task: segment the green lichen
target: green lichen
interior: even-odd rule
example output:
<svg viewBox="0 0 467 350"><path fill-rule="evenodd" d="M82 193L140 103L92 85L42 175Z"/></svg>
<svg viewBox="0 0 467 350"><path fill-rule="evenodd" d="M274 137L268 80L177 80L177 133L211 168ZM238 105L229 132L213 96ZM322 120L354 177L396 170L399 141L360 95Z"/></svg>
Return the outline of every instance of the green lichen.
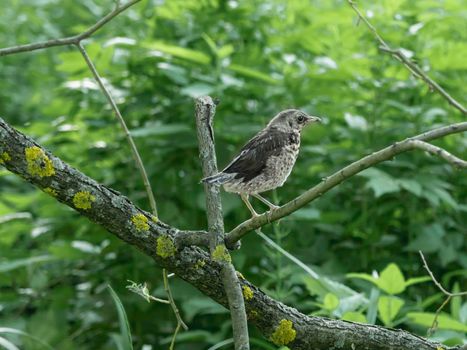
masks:
<svg viewBox="0 0 467 350"><path fill-rule="evenodd" d="M254 294L253 292L249 286L244 285L242 288L243 296L244 296L244 300L249 301L252 299L253 299Z"/></svg>
<svg viewBox="0 0 467 350"><path fill-rule="evenodd" d="M194 267L194 268L198 270L199 269L205 266L206 262L204 260L200 259L198 259L195 264Z"/></svg>
<svg viewBox="0 0 467 350"><path fill-rule="evenodd" d="M131 219L132 222L137 231L141 232L145 232L149 230L148 218L144 215L140 213L139 214L133 215Z"/></svg>
<svg viewBox="0 0 467 350"><path fill-rule="evenodd" d="M25 148L25 157L26 157L28 173L33 176L45 177L54 175L55 171L51 160L47 156L42 149L36 146L34 146Z"/></svg>
<svg viewBox="0 0 467 350"><path fill-rule="evenodd" d="M288 344L294 340L296 336L296 330L293 329L293 325L292 321L284 319L282 319L271 336L270 338L273 343L279 346L287 345Z"/></svg>
<svg viewBox="0 0 467 350"><path fill-rule="evenodd" d="M247 315L248 319L251 320L257 319L259 315L258 311L254 310L250 311Z"/></svg>
<svg viewBox="0 0 467 350"><path fill-rule="evenodd" d="M154 223L158 223L159 220L157 216L153 215L152 214L151 218Z"/></svg>
<svg viewBox="0 0 467 350"><path fill-rule="evenodd" d="M6 152L2 152L0 155L0 164L4 164L6 162L11 160L11 159L10 155Z"/></svg>
<svg viewBox="0 0 467 350"><path fill-rule="evenodd" d="M56 197L58 194L56 190L50 187L46 187L48 188L44 188L43 191L53 197Z"/></svg>
<svg viewBox="0 0 467 350"><path fill-rule="evenodd" d="M167 235L162 235L157 238L156 254L165 259L169 257L174 256L176 252L176 248L171 238Z"/></svg>
<svg viewBox="0 0 467 350"><path fill-rule="evenodd" d="M231 257L226 248L224 245L217 245L213 252L211 254L212 258L214 261L223 262L231 262Z"/></svg>
<svg viewBox="0 0 467 350"><path fill-rule="evenodd" d="M93 196L90 192L86 191L80 191L75 194L73 198L73 203L76 208L86 210L91 208L92 207L92 203L95 202L95 196Z"/></svg>

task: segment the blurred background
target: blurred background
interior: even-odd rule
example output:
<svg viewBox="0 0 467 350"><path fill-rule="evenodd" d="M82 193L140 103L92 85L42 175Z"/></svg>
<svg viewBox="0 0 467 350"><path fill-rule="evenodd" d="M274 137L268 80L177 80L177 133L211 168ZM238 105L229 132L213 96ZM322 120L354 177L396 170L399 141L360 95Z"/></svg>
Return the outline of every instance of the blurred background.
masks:
<svg viewBox="0 0 467 350"><path fill-rule="evenodd" d="M193 97L208 94L220 100L215 121L216 144L219 167L223 167L246 141L282 109L295 107L323 117L325 124L304 131L299 159L285 186L264 197L283 204L346 165L393 142L436 127L465 120L461 114L388 55L379 52L377 42L344 0L321 1L145 0L119 15L84 44L120 108L141 154L155 192L161 220L181 229L206 229L206 218L194 119ZM263 233L313 270L315 275L294 264L254 232L243 238L242 249L232 254L237 269L271 296L306 313L402 328L425 337L437 310L445 298L428 278L417 251L422 249L434 274L448 290L458 291L467 289L467 176L442 160L416 151L362 172L279 223L264 227ZM45 349L33 337L37 337L55 349L117 349L119 328L117 310L107 287L109 283L119 295L128 316L135 349L167 349L177 322L169 306L147 301L125 288L129 280L148 283L151 294L164 298L162 273L152 260L14 175L0 169L0 326L26 332L12 335L0 327L0 336L21 349ZM143 208L150 210L142 183L119 125L79 52L70 46L0 57L0 116L80 171L129 197ZM382 0L357 3L391 47L400 47L454 97L465 104L467 69L467 4L465 0L426 1ZM0 48L78 34L114 8L114 0L9 0L0 13ZM176 349L208 349L231 337L230 317L227 311L176 277L169 280L182 316L191 329L178 335ZM429 337L450 345L467 342L467 300L455 297L442 311L437 330ZM226 231L250 217L238 196L223 193ZM434 142L461 157L467 158L467 135L457 134ZM253 349L276 349L251 326ZM258 211L267 210L261 203L253 201Z"/></svg>

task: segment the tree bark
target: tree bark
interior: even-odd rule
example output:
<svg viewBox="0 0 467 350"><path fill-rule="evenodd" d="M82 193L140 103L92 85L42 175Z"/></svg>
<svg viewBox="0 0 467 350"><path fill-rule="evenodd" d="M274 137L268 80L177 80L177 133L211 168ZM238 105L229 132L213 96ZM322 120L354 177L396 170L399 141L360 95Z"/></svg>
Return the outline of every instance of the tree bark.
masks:
<svg viewBox="0 0 467 350"><path fill-rule="evenodd" d="M0 118L0 150L1 162L6 168L91 220L126 242L134 246L152 258L158 265L176 273L180 277L217 302L227 307L228 303L221 277L221 264L213 260L207 252L198 247L186 247L177 249L173 242L177 235L186 233L159 221L149 213L135 206L129 199L118 192L98 183L59 159L28 137L13 128ZM436 350L449 348L401 330L389 329L383 327L308 316L269 297L245 279L240 279L241 288L249 288L251 297L245 303L250 322L258 327L265 337L280 345L287 345L290 349L317 350L339 349L346 350L397 350L401 349L414 350ZM462 349L458 346L449 349Z"/></svg>

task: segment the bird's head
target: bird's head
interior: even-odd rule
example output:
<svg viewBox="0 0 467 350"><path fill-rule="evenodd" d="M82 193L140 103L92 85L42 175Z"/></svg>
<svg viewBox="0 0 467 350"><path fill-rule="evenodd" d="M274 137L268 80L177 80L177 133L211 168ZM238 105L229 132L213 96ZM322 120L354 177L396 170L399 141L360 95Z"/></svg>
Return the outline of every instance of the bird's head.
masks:
<svg viewBox="0 0 467 350"><path fill-rule="evenodd" d="M268 127L272 127L276 128L285 132L296 131L300 132L304 127L312 123L321 122L321 118L315 116L311 116L304 112L296 109L287 109L279 113L269 122Z"/></svg>

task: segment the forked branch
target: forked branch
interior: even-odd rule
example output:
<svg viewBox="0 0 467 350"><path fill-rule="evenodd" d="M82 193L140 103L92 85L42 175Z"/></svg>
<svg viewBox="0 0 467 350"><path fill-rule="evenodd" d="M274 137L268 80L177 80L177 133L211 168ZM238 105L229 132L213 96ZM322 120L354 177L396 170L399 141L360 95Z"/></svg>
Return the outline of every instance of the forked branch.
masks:
<svg viewBox="0 0 467 350"><path fill-rule="evenodd" d="M272 212L268 212L245 221L232 230L226 237L226 243L228 247L233 246L234 243L243 237L246 233L291 214L302 207L321 196L345 180L372 166L391 159L397 155L415 149L422 149L431 153L438 155L459 167L466 168L466 162L454 156L448 152L438 147L427 143L429 141L443 137L452 134L467 131L467 122L461 122L432 130L416 136L393 144L383 149L373 153L339 170L299 196L285 204L278 209Z"/></svg>

